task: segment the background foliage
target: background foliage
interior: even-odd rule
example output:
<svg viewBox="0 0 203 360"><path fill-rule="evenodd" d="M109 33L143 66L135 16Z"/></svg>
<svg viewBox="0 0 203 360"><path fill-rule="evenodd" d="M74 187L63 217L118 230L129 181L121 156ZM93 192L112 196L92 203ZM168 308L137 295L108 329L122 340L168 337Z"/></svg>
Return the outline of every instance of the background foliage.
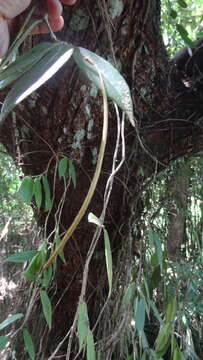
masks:
<svg viewBox="0 0 203 360"><path fill-rule="evenodd" d="M141 181L143 190L139 202L142 212L141 218L135 225L135 231L137 239L134 250L135 254L132 265L132 275L127 286L123 285L123 297L118 305L119 312L126 308L130 314L122 350L127 360L138 359L200 359L203 352L203 337L202 333L203 313L203 280L202 276L203 264L203 190L202 186L203 172L203 161L200 153L195 157L179 158L164 172L149 179ZM31 230L32 220L32 214L29 208L20 201L17 191L20 185L20 170L14 167L10 159L1 148L0 163L0 217L1 221L0 228L4 244L7 239L9 251L31 249L27 241L27 234ZM162 25L164 41L170 54L174 54L178 50L185 45L184 38L176 25L180 25L187 31L190 41L202 36L203 5L201 0L183 2L183 0L172 1L164 0L162 4ZM47 323L51 326L52 311L50 301L43 289L40 294L42 301L43 310ZM28 331L24 329L23 335L26 349L31 359L35 359L35 352L33 343ZM84 342L83 334L84 330L83 318L86 313L85 304L82 304L78 330L81 346ZM112 354L112 359L116 359L122 349L118 348ZM88 349L93 349L92 345L93 339L90 331L88 338L90 345ZM5 259L8 249L2 246L1 253ZM13 273L13 266L7 274L8 279ZM7 234L2 233L8 223ZM94 359L94 349L89 356ZM1 321L7 313L1 313ZM142 179L142 170L139 175ZM90 330L85 327L85 332Z"/></svg>

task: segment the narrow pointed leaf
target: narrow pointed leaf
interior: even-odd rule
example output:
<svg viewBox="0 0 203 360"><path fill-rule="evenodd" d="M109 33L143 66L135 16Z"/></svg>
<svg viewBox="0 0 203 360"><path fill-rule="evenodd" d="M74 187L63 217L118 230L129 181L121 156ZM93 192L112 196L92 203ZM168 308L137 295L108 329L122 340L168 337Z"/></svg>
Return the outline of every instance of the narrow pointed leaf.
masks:
<svg viewBox="0 0 203 360"><path fill-rule="evenodd" d="M132 125L135 126L134 120L133 109L133 105L131 96L129 88L124 78L120 74L116 68L115 68L108 62L101 57L86 49L80 47L76 47L73 56L78 66L85 75L99 88L101 88L101 84L97 69L98 69L102 76L107 94L118 106L120 106L127 115Z"/></svg>
<svg viewBox="0 0 203 360"><path fill-rule="evenodd" d="M187 30L180 24L176 24L176 27L181 37L187 45L188 45L192 48L195 48L195 44L194 43L189 37Z"/></svg>
<svg viewBox="0 0 203 360"><path fill-rule="evenodd" d="M76 172L75 167L70 159L69 160L69 176L70 176L74 186L75 189L76 187Z"/></svg>
<svg viewBox="0 0 203 360"><path fill-rule="evenodd" d="M37 277L39 272L41 269L43 264L44 256L43 251L41 251L37 253L31 261L26 270L24 273L24 277L25 276L27 280L32 281L36 280L36 276Z"/></svg>
<svg viewBox="0 0 203 360"><path fill-rule="evenodd" d="M68 159L67 157L63 157L59 162L58 167L59 178L63 178L61 177L65 176L66 173L68 168Z"/></svg>
<svg viewBox="0 0 203 360"><path fill-rule="evenodd" d="M34 342L33 344L32 338L30 334L27 329L23 329L23 335L25 347L28 353L31 360L35 360L35 351Z"/></svg>
<svg viewBox="0 0 203 360"><path fill-rule="evenodd" d="M42 176L43 190L44 188L45 196L45 203L44 210L45 212L50 210L52 206L51 195L49 183L47 177L48 176Z"/></svg>
<svg viewBox="0 0 203 360"><path fill-rule="evenodd" d="M15 253L11 255L7 258L6 259L7 262L11 262L20 263L31 260L37 253L37 250L27 250L29 251L24 251L16 253Z"/></svg>
<svg viewBox="0 0 203 360"><path fill-rule="evenodd" d="M166 313L166 323L169 323L174 320L177 308L177 304L176 297L174 297L170 299L170 301L167 306Z"/></svg>
<svg viewBox="0 0 203 360"><path fill-rule="evenodd" d="M94 341L93 335L91 331L89 329L87 336L87 360L96 360L95 346Z"/></svg>
<svg viewBox="0 0 203 360"><path fill-rule="evenodd" d="M6 336L0 336L0 351L4 349L9 341L9 338Z"/></svg>
<svg viewBox="0 0 203 360"><path fill-rule="evenodd" d="M111 294L112 288L112 280L113 276L112 263L112 255L111 250L109 237L108 233L106 229L104 229L104 234L105 250L105 254L106 262L107 272L109 287L109 295Z"/></svg>
<svg viewBox="0 0 203 360"><path fill-rule="evenodd" d="M18 196L19 194L20 199L28 205L30 205L31 199L32 201L33 193L33 188L34 182L32 178L28 176L25 176L22 182L18 191Z"/></svg>
<svg viewBox="0 0 203 360"><path fill-rule="evenodd" d="M7 52L0 65L0 68L4 68L4 67L16 54L20 45L23 43L26 38L33 30L33 29L44 21L43 18L37 20L33 22L33 20L30 25L28 25L33 14L39 5L36 1L26 16L24 22L21 27L20 30L9 48Z"/></svg>
<svg viewBox="0 0 203 360"><path fill-rule="evenodd" d="M61 240L59 235L57 234L56 233L54 241L56 246L56 249L59 245ZM59 256L63 262L64 263L66 264L64 253L63 249L59 254Z"/></svg>
<svg viewBox="0 0 203 360"><path fill-rule="evenodd" d="M50 328L51 328L52 320L52 308L50 300L46 292L47 291L41 290L40 292L40 296L42 304L43 312L47 323L49 327Z"/></svg>
<svg viewBox="0 0 203 360"><path fill-rule="evenodd" d="M0 123L4 120L10 111L19 103L23 100L34 91L37 89L49 79L70 59L74 50L67 43L60 42L50 49L48 53L33 66L30 72L24 74L15 84L11 90L8 94L3 104L0 117Z"/></svg>
<svg viewBox="0 0 203 360"><path fill-rule="evenodd" d="M102 226L102 224L101 220L92 213L90 212L88 216L88 221L95 224L96 225L100 227Z"/></svg>
<svg viewBox="0 0 203 360"><path fill-rule="evenodd" d="M145 318L145 304L143 299L141 299L137 302L136 306L135 317L135 324L138 331L142 331L144 330Z"/></svg>
<svg viewBox="0 0 203 360"><path fill-rule="evenodd" d="M79 341L80 349L81 349L86 341L89 324L88 316L87 307L86 303L84 302L85 301L81 302L79 306L78 321L77 329L78 331Z"/></svg>
<svg viewBox="0 0 203 360"><path fill-rule="evenodd" d="M5 320L1 323L0 324L0 330L4 329L6 327L17 320L23 317L24 315L20 313L18 314L17 314L10 316Z"/></svg>
<svg viewBox="0 0 203 360"><path fill-rule="evenodd" d="M183 8L187 8L187 3L183 0L177 0L179 5Z"/></svg>
<svg viewBox="0 0 203 360"><path fill-rule="evenodd" d="M33 65L37 63L40 59L44 57L46 53L47 53L51 50L49 49L56 47L56 45L57 44L53 43L44 42L37 45L29 51L24 55L20 56L13 62L0 72L0 89L1 89L7 86L11 83L16 80L20 77L26 72L28 71L32 71L31 69Z"/></svg>
<svg viewBox="0 0 203 360"><path fill-rule="evenodd" d="M48 287L52 279L53 275L53 267L50 265L43 273L43 277L42 286L46 288Z"/></svg>
<svg viewBox="0 0 203 360"><path fill-rule="evenodd" d="M167 323L162 327L161 328L157 337L155 344L155 351L158 356L161 357L165 354L170 344L171 336L171 328L172 330L171 324Z"/></svg>
<svg viewBox="0 0 203 360"><path fill-rule="evenodd" d="M41 181L40 177L37 177L34 181L34 186L33 191L35 199L36 204L38 209L40 209L42 202L42 188Z"/></svg>
<svg viewBox="0 0 203 360"><path fill-rule="evenodd" d="M129 284L124 294L122 301L122 305L124 306L128 306L133 299L135 294L136 286L134 282L130 284Z"/></svg>

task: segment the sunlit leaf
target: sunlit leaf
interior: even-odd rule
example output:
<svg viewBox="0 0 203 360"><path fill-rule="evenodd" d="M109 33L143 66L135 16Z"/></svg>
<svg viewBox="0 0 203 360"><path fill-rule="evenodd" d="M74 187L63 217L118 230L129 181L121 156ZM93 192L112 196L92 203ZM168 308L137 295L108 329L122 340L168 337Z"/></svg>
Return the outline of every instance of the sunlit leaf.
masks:
<svg viewBox="0 0 203 360"><path fill-rule="evenodd" d="M23 329L23 335L25 347L28 353L31 360L35 360L35 349L34 344L32 340L32 338L30 334L27 329Z"/></svg>
<svg viewBox="0 0 203 360"><path fill-rule="evenodd" d="M42 177L42 181L43 187L45 194L45 203L44 210L45 212L50 210L52 208L51 193L49 183L47 177L48 176L43 175Z"/></svg>
<svg viewBox="0 0 203 360"><path fill-rule="evenodd" d="M174 318L176 313L177 307L177 303L175 295L174 297L170 299L170 301L167 306L166 313L166 322L169 323L174 320Z"/></svg>
<svg viewBox="0 0 203 360"><path fill-rule="evenodd" d="M24 55L20 56L13 62L0 72L0 89L1 89L7 86L11 83L16 80L20 77L26 72L28 71L32 71L32 66L35 64L49 52L50 48L52 48L57 45L53 43L44 42L37 45L29 51Z"/></svg>
<svg viewBox="0 0 203 360"><path fill-rule="evenodd" d="M178 4L183 8L187 8L187 3L183 0L177 0Z"/></svg>
<svg viewBox="0 0 203 360"><path fill-rule="evenodd" d="M0 351L4 349L9 341L9 338L6 336L0 336Z"/></svg>
<svg viewBox="0 0 203 360"><path fill-rule="evenodd" d="M38 209L40 209L42 202L42 190L41 179L42 178L39 177L35 178L34 183L33 194L34 192L35 201Z"/></svg>
<svg viewBox="0 0 203 360"><path fill-rule="evenodd" d="M106 229L104 229L104 234L105 252L106 264L107 272L109 287L109 295L111 294L112 288L113 268L112 270L112 255L110 243L109 237L108 233Z"/></svg>
<svg viewBox="0 0 203 360"><path fill-rule="evenodd" d="M195 44L194 43L189 37L187 30L180 24L176 24L176 27L181 37L187 45L188 45L193 48L195 48Z"/></svg>
<svg viewBox="0 0 203 360"><path fill-rule="evenodd" d="M177 346L174 351L173 354L172 360L184 360L185 358L183 354L180 350L178 346Z"/></svg>
<svg viewBox="0 0 203 360"><path fill-rule="evenodd" d="M13 108L24 99L43 84L55 74L70 58L72 56L73 50L67 43L59 42L51 48L47 54L34 65L33 64L32 70L25 74L19 79L17 81L8 94L3 104L0 116L0 122L2 122Z"/></svg>
<svg viewBox="0 0 203 360"><path fill-rule="evenodd" d="M12 262L19 263L31 260L37 253L37 250L30 250L28 251L23 251L16 253L15 253L11 255L7 258L6 259L7 262Z"/></svg>
<svg viewBox="0 0 203 360"><path fill-rule="evenodd" d="M40 296L42 304L43 312L47 323L49 327L50 328L51 328L52 320L52 308L50 300L46 292L47 291L41 290L40 292Z"/></svg>
<svg viewBox="0 0 203 360"><path fill-rule="evenodd" d="M87 308L86 302L82 301L79 306L78 321L77 328L78 332L80 349L81 349L86 341L89 324Z"/></svg>
<svg viewBox="0 0 203 360"><path fill-rule="evenodd" d="M88 215L88 221L100 227L102 226L102 224L101 220L92 213L90 212Z"/></svg>
<svg viewBox="0 0 203 360"><path fill-rule="evenodd" d="M61 178L66 174L68 167L68 159L67 157L63 157L59 162L58 167L59 178Z"/></svg>
<svg viewBox="0 0 203 360"><path fill-rule="evenodd" d="M33 195L34 180L30 177L29 176L25 176L22 182L18 191L19 198L28 205L30 205Z"/></svg>
<svg viewBox="0 0 203 360"><path fill-rule="evenodd" d="M87 360L96 360L95 346L94 341L93 335L91 331L89 329L87 336Z"/></svg>
<svg viewBox="0 0 203 360"><path fill-rule="evenodd" d="M157 356L162 357L166 352L167 351L171 341L171 331L172 327L170 323L166 323L168 324L163 325L160 330L155 343L155 351L157 355Z"/></svg>
<svg viewBox="0 0 203 360"><path fill-rule="evenodd" d="M74 58L78 66L85 75L99 88L101 88L101 83L97 68L102 76L107 94L113 101L125 111L132 125L135 126L134 120L132 99L129 88L124 78L120 74L116 68L115 68L108 62L101 57L90 51L81 47L77 47L73 55Z"/></svg>
<svg viewBox="0 0 203 360"><path fill-rule="evenodd" d="M75 167L70 159L69 160L69 175L73 183L74 187L75 189L76 187L76 172Z"/></svg>
<svg viewBox="0 0 203 360"><path fill-rule="evenodd" d="M44 256L43 251L41 251L37 253L31 261L26 270L24 273L24 277L25 276L27 280L32 281L36 280L36 278L43 265L44 260Z"/></svg>
<svg viewBox="0 0 203 360"><path fill-rule="evenodd" d="M21 319L24 315L21 313L20 313L10 316L5 320L1 323L0 324L0 330L4 329L6 327L17 320Z"/></svg>

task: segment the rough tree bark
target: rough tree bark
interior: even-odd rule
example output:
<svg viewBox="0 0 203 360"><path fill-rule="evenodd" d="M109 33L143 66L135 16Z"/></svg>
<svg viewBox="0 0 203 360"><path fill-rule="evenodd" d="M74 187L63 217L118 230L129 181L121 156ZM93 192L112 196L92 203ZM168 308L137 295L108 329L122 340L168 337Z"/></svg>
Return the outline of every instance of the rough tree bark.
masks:
<svg viewBox="0 0 203 360"><path fill-rule="evenodd" d="M121 1L99 0L80 0L73 8L64 7L65 27L58 36L68 42L85 47L111 61L118 68L129 84L133 98L137 132L126 122L125 130L126 150L126 161L115 180L105 224L109 232L115 263L118 251L127 238L129 230L127 225L132 214L136 213L136 202L140 195L138 170L141 166L146 177L167 167L170 161L182 155L196 153L203 147L203 138L199 120L202 116L203 110L200 99L203 94L186 89L168 56L162 40L160 28L160 0L125 0ZM69 62L57 75L16 109L16 123L9 117L0 134L0 140L17 163L21 165L24 173L33 176L41 174L48 169L49 182L53 185L52 179L57 159L62 153L71 158L77 169L77 188L69 187L60 221L61 231L68 228L78 211L88 190L95 167L95 154L97 154L100 141L102 124L102 98L78 71L73 63ZM57 286L54 297L54 304L68 288L55 312L53 328L47 342L46 349L49 353L65 335L72 322L81 288L82 271L89 246L94 230L85 217L65 248L66 266L58 260L56 279ZM110 109L110 123L108 137L108 144L101 176L97 190L88 210L99 216L102 208L102 199L107 178L110 173L116 136L116 116L112 105ZM97 315L100 308L101 293L107 289L106 281L100 282L104 259L98 256L92 261L89 277L89 284L87 297L92 322ZM49 217L46 230L48 235L54 227L54 216L64 190L62 182L57 178L55 186L53 209ZM36 212L38 223L43 228L46 214ZM96 250L103 252L102 238ZM5 93L1 97L2 101Z"/></svg>

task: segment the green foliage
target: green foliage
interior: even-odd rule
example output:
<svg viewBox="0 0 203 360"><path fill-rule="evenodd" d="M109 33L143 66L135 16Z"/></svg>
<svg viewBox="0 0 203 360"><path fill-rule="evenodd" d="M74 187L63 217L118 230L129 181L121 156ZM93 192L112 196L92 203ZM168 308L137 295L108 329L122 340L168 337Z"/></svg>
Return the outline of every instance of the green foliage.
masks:
<svg viewBox="0 0 203 360"><path fill-rule="evenodd" d="M49 298L46 291L45 290L41 290L40 292L40 296L42 305L43 312L47 323L50 329L51 329L52 321L52 306Z"/></svg>
<svg viewBox="0 0 203 360"><path fill-rule="evenodd" d="M80 349L82 348L85 343L86 343L88 330L89 326L89 322L87 308L86 301L85 303L84 301L80 303L78 311L78 323L77 327L79 339Z"/></svg>
<svg viewBox="0 0 203 360"><path fill-rule="evenodd" d="M105 249L105 253L106 263L107 271L109 286L109 295L111 294L112 288L113 275L112 260L112 254L111 250L109 237L108 233L106 229L104 229L104 235Z"/></svg>
<svg viewBox="0 0 203 360"><path fill-rule="evenodd" d="M27 329L23 329L23 336L25 347L28 353L31 360L35 360L35 351L34 342L33 344L32 338L30 334Z"/></svg>
<svg viewBox="0 0 203 360"><path fill-rule="evenodd" d="M203 7L202 0L186 0L188 1L180 0L175 1L167 0L162 0L162 28L164 41L170 53L173 54L185 45L194 46L193 41L200 37L201 37L201 25L203 18Z"/></svg>
<svg viewBox="0 0 203 360"><path fill-rule="evenodd" d="M10 316L0 324L0 330L1 330L8 326L12 323L16 321L17 320L21 319L24 315L20 313L18 314L17 314Z"/></svg>

